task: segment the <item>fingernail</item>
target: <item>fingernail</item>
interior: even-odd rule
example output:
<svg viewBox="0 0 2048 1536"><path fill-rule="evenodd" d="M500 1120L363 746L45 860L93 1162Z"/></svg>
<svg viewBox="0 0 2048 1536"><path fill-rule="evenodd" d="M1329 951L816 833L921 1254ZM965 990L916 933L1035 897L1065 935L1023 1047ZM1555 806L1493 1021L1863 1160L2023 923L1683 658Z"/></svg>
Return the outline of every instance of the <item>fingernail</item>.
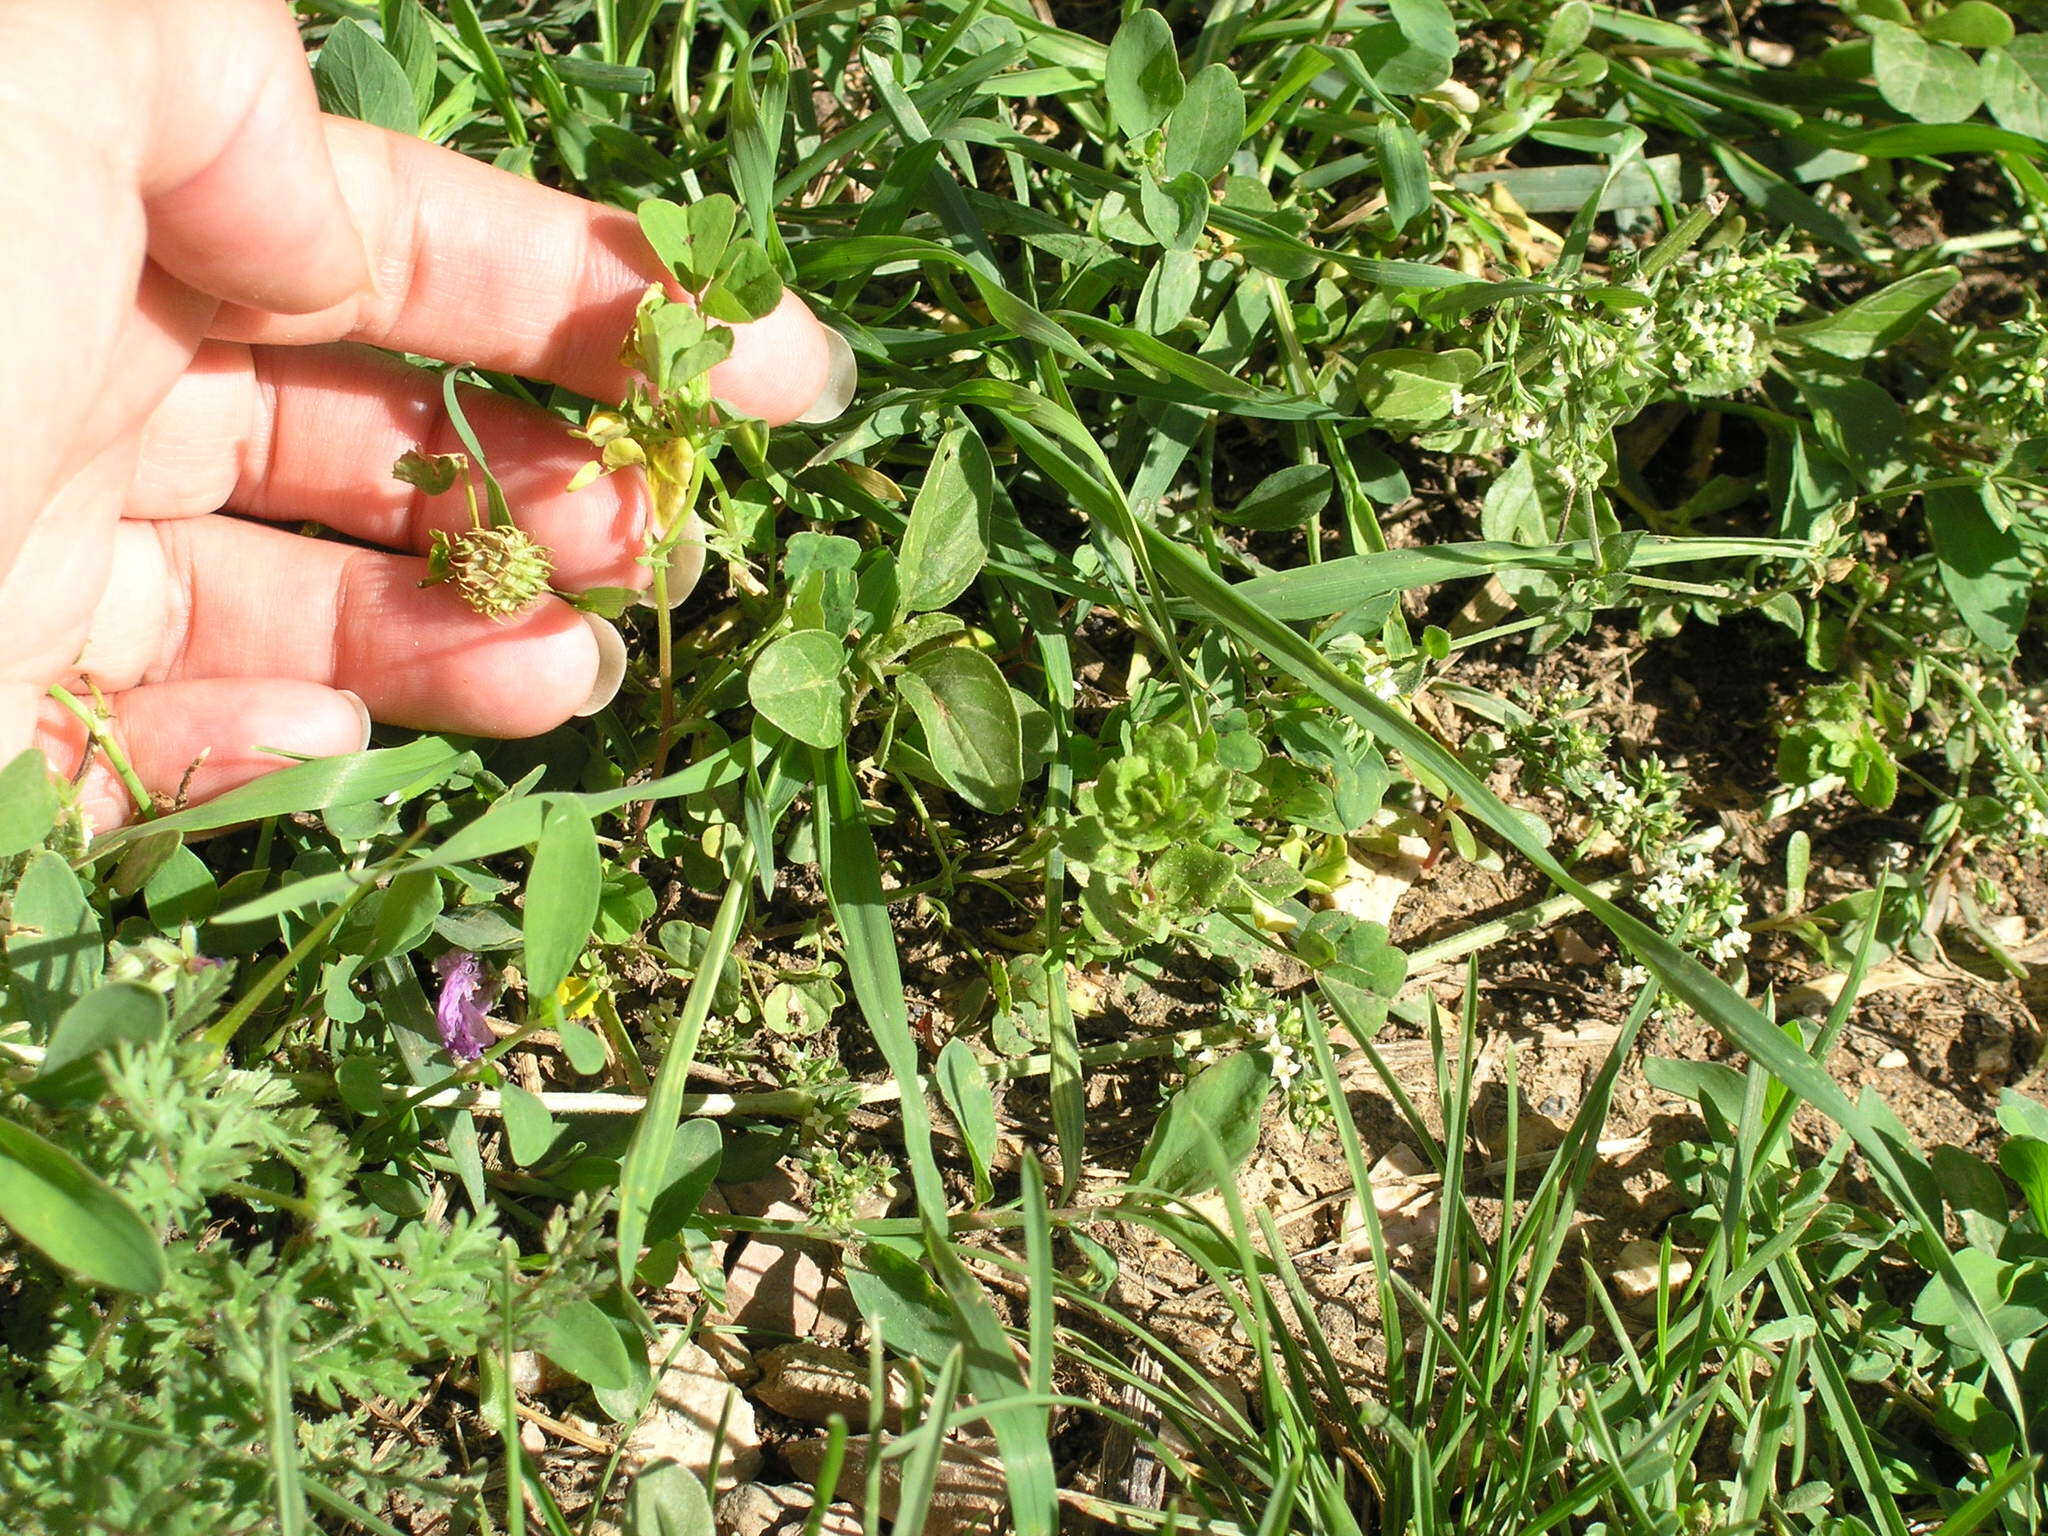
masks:
<svg viewBox="0 0 2048 1536"><path fill-rule="evenodd" d="M667 556L666 581L667 606L672 610L687 600L701 575L705 553L701 521L696 513L692 512L679 539ZM655 605L651 588L641 594L637 602L642 606L651 608Z"/></svg>
<svg viewBox="0 0 2048 1536"><path fill-rule="evenodd" d="M369 748L371 741L373 721L366 703L359 695L351 690L338 690L341 697L352 705L358 715L360 723L360 740L354 751L363 751Z"/></svg>
<svg viewBox="0 0 2048 1536"><path fill-rule="evenodd" d="M823 424L831 421L844 412L853 399L858 383L858 368L854 353L845 336L826 326L828 361L825 384L819 396L805 412L795 418L798 424Z"/></svg>
<svg viewBox="0 0 2048 1536"><path fill-rule="evenodd" d="M589 626L597 643L598 653L597 675L591 691L584 704L574 712L578 718L592 716L610 703L620 690L626 669L627 653L624 638L615 626L595 614L586 613L581 616Z"/></svg>

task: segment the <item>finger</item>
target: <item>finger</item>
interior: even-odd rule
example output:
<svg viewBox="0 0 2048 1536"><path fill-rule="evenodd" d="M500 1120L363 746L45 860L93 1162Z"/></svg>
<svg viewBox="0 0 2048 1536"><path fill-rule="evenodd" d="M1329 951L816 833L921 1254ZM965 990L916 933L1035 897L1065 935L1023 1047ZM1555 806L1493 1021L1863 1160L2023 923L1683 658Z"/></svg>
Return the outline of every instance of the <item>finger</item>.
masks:
<svg viewBox="0 0 2048 1536"><path fill-rule="evenodd" d="M513 619L497 621L472 612L450 584L424 588L425 560L299 536L228 516L122 523L116 546L113 573L78 670L106 689L203 678L286 677L355 692L378 720L416 728L505 737L535 735L610 701L624 673L625 646L616 629L549 596Z"/></svg>
<svg viewBox="0 0 2048 1536"><path fill-rule="evenodd" d="M239 343L209 342L149 421L126 510L130 517L190 516L225 508L274 521L316 521L357 539L415 553L426 553L433 529L452 533L470 526L469 502L461 486L432 497L394 478L394 461L412 449L434 454L465 451L447 415L439 376L362 346L251 349ZM595 452L545 410L482 391L464 390L463 409L520 525L552 552L555 586L568 591L600 586L646 587L650 572L637 560L644 547L649 501L643 476L631 470L609 475L572 494L567 485Z"/></svg>
<svg viewBox="0 0 2048 1536"><path fill-rule="evenodd" d="M319 313L285 318L229 308L216 319L215 336L262 343L303 343L347 339L547 379L600 399L622 399L632 377L617 359L643 292L666 275L629 213L598 206L427 143L340 119L329 119L329 141L341 182L370 254L371 281L355 298ZM791 293L773 315L736 329L732 355L711 374L714 389L732 408L779 424L799 417L851 388L851 351Z"/></svg>
<svg viewBox="0 0 2048 1536"><path fill-rule="evenodd" d="M154 0L112 8L118 25L147 17L154 29L155 67L143 84L154 110L147 123L140 187L148 213L150 256L183 282L225 300L271 311L300 312L329 307L369 279L363 245L341 192L301 40L289 9L270 0Z"/></svg>
<svg viewBox="0 0 2048 1536"><path fill-rule="evenodd" d="M369 744L370 716L361 698L317 684L286 678L239 678L169 682L127 690L110 698L110 734L144 789L157 804L204 801L302 758L358 752ZM81 804L94 830L106 830L132 819L136 802L106 752L96 751L80 785ZM91 743L85 726L53 702L41 710L37 740L56 772L74 776Z"/></svg>

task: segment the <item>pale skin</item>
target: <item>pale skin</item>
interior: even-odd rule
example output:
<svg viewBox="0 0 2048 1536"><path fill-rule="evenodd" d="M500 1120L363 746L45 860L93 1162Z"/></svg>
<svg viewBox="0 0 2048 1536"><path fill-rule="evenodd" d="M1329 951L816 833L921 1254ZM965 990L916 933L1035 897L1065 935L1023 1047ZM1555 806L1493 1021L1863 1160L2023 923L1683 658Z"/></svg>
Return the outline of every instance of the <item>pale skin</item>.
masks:
<svg viewBox="0 0 2048 1536"><path fill-rule="evenodd" d="M34 744L68 777L88 754L86 729L48 696L52 684L107 699L115 738L152 796L206 799L301 756L359 751L371 722L503 737L538 734L601 702L620 655L618 642L554 597L505 623L474 615L448 586L420 588L429 530L467 525L461 492L430 498L390 476L402 452L457 450L436 374L407 366L378 347L529 376L608 400L628 388L616 356L641 293L661 272L629 213L599 207L419 141L320 114L290 12L276 0L0 0L0 142L10 169L0 180L0 335L0 765ZM525 528L553 551L559 588L648 585L645 483L624 471L571 494L567 483L592 452L546 412L478 393L464 407ZM774 315L740 331L712 386L733 409L780 425L839 389L844 353L793 294ZM80 781L85 811L101 830L135 815L130 793L97 752ZM301 537L313 521L358 542Z"/></svg>

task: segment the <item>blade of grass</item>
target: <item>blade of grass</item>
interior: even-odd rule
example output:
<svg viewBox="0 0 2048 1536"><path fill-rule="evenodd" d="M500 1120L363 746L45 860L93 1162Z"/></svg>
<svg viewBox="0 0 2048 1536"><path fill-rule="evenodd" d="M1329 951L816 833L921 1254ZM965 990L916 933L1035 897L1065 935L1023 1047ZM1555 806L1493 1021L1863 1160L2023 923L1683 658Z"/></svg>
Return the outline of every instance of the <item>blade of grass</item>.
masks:
<svg viewBox="0 0 2048 1536"><path fill-rule="evenodd" d="M704 952L665 1050L644 1112L640 1115L621 1165L618 1193L618 1261L621 1283L632 1290L646 1223L667 1171L692 1061L722 973L747 908L752 878L752 845L742 841L728 885L707 936Z"/></svg>
<svg viewBox="0 0 2048 1536"><path fill-rule="evenodd" d="M1050 1536L1058 1515L1046 1412L1023 1405L998 1407L1025 1386L1001 1325L980 1286L952 1251L946 1221L948 1203L932 1145L930 1116L920 1080L918 1050L909 1028L899 960L872 834L855 786L844 746L830 753L813 751L819 869L830 907L841 932L849 984L880 1050L901 1087L901 1126L928 1258L966 1336L965 1378L969 1391L989 1409L989 1423L1001 1449L1014 1521L1021 1536Z"/></svg>

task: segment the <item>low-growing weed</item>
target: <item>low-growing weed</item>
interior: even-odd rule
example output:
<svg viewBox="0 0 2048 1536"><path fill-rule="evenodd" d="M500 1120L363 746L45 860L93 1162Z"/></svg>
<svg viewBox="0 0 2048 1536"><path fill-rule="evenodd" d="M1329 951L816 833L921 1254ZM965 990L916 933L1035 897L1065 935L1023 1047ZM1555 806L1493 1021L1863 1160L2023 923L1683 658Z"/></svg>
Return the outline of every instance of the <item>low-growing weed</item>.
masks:
<svg viewBox="0 0 2048 1536"><path fill-rule="evenodd" d="M1976 0L1717 13L1472 0L1053 9L979 0L916 7L301 0L325 104L624 208L696 303L649 293L623 346L641 381L623 403L487 377L554 410L604 473L649 477L654 604L580 593L635 640L624 690L596 719L523 743L404 734L95 836L29 756L0 769L0 1526L12 1532L704 1530L703 1474L534 1457L516 1351L544 1354L580 1445L617 1446L657 1395L649 1343L723 1305L729 1239L771 1229L829 1250L874 1354L914 1388L886 1446L828 1431L809 1536L836 1490L906 1533L938 1520L949 1458L994 1447L1008 1525L1219 1532L2026 1532L2048 1506L2048 1122L2019 1062L1973 1148L1925 1148L1876 1093L1853 1094L1831 1064L1870 970L1961 938L2021 976L1993 877L2048 843L2034 595L2043 555L2048 349L2037 292L2048 200L2048 13ZM1552 1144L1525 1147L1518 1058L1483 1041L1481 957L1446 997L1440 965L1584 913L1607 929L1621 1008ZM852 346L863 386L836 422L771 430L714 402L707 372L792 287ZM444 395L466 451L399 461L402 479L469 498L429 569L483 614L517 612L553 579L466 424L450 369ZM1703 711L1746 819L1699 753L1599 720L1620 675L1745 657L1762 718ZM1600 1170L1624 1078L1682 1108L1647 1249L1617 1260ZM1240 1170L1281 1118L1341 1168L1350 1195L1325 1252L1240 1188ZM1241 1369L1210 1371L1130 1299L1146 1252L1175 1255ZM1475 897L1396 943L1400 892L1450 871L1524 880L1512 911ZM1876 818L1892 857L1805 900L1814 847L1846 815ZM802 1221L737 1214L723 1197L782 1163L810 1192ZM1779 1005L1796 960L1836 974L1824 1022ZM1652 1018L1713 1031L1700 1060L1649 1055ZM1426 1082L1389 1065L1401 1030L1425 1041ZM668 585L700 543L708 570L682 607ZM1505 1093L1504 1141L1479 1136L1485 1088ZM1363 1347L1332 1338L1337 1300L1367 1321ZM1755 855L1783 832L1785 879Z"/></svg>

